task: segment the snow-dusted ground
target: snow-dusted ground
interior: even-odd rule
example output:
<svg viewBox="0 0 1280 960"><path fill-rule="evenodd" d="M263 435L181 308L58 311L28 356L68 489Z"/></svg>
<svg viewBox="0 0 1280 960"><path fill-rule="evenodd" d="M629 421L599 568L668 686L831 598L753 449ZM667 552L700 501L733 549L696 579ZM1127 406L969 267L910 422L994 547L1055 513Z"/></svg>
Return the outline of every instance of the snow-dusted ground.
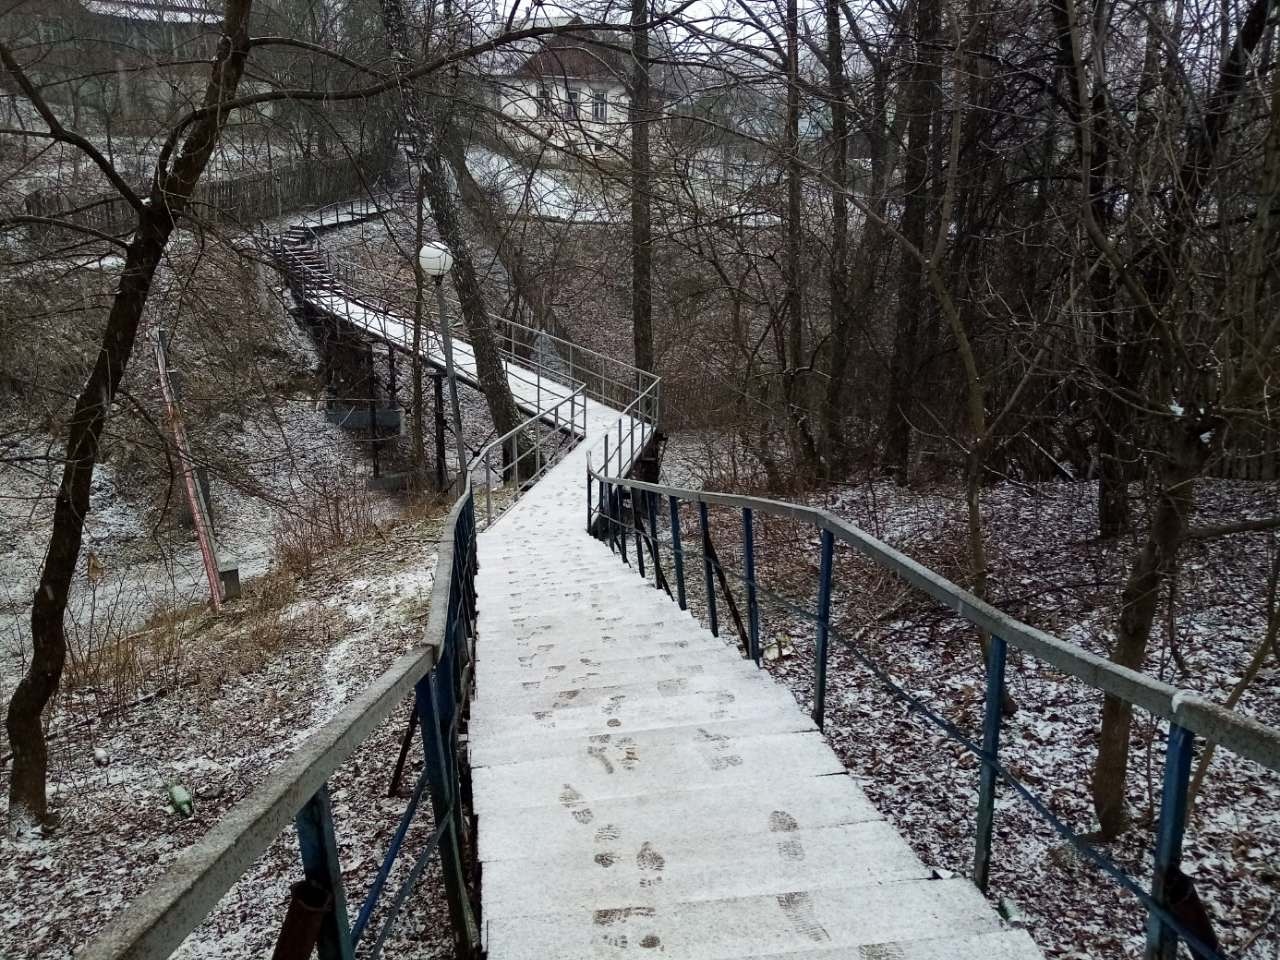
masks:
<svg viewBox="0 0 1280 960"><path fill-rule="evenodd" d="M175 626L190 651L179 684L170 692L106 722L77 728L52 741L52 797L63 820L51 838L0 842L0 956L68 957L91 933L159 875L168 861L202 834L269 771L402 653L420 642L434 571L439 519L406 522L324 560L315 575L300 582L274 576L249 586L249 596L216 620L201 612ZM383 799L408 708L406 703L331 781L344 866L352 892L364 889L403 806L403 799ZM289 883L298 878L293 833L287 830L185 944L178 957L265 956L277 934ZM165 791L168 783L181 783L195 796L195 815L185 820L169 810ZM449 941L427 912L409 924L408 935L438 945ZM420 818L414 837L430 827L430 815ZM95 748L111 761L103 768L94 763Z"/></svg>
<svg viewBox="0 0 1280 960"><path fill-rule="evenodd" d="M180 511L181 489L162 483L121 482L110 460L96 467L81 564L67 616L74 646L76 633L109 622L115 631L127 631L155 612L207 601L208 588L198 548L190 529L170 516L156 529L152 520L168 497L171 511ZM277 523L292 509L297 510L318 477L346 477L347 482L361 487L369 470L368 455L353 436L325 420L321 404L303 397L286 399L271 410L250 408L216 444L246 472L234 485L213 474L211 488L215 526L221 547L239 561L241 580L264 574L271 560ZM47 464L0 464L0 699L6 700L24 665L29 646L29 604L47 543L54 495L60 473L56 462ZM303 334L281 316L282 341L305 371L316 363L314 352ZM133 377L144 383L156 378L148 344L135 357ZM16 454L57 453L58 446L47 441L15 450ZM380 514L395 509L389 496L369 493ZM102 579L94 586L88 579L89 554L93 555ZM188 427L194 443L208 442L200 423Z"/></svg>
<svg viewBox="0 0 1280 960"><path fill-rule="evenodd" d="M603 179L588 173L545 167L534 169L522 162L484 147L474 146L468 148L466 156L469 169L477 181L500 197L509 212L521 216L581 223L609 223L619 219L618 211L625 208L625 196L608 196Z"/></svg>

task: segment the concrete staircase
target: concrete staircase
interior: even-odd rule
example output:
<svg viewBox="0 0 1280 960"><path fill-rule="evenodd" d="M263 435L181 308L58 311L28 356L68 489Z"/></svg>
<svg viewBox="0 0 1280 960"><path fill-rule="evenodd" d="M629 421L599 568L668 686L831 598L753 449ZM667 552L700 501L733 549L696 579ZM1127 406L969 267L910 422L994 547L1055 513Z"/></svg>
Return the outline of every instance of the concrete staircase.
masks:
<svg viewBox="0 0 1280 960"><path fill-rule="evenodd" d="M964 878L936 879L870 803L790 693L679 609L585 532L584 451L572 454L479 540L479 634L470 741L482 876L483 932L490 960L540 960L665 955L682 958L861 958L881 960L1030 960L1042 956L1025 932L1005 929L989 903Z"/></svg>

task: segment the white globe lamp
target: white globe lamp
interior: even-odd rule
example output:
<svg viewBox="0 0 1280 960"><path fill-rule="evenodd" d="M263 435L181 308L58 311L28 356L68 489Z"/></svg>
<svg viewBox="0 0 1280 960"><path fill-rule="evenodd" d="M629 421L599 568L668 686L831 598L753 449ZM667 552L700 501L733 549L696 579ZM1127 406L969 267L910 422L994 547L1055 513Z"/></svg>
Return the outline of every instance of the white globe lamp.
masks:
<svg viewBox="0 0 1280 960"><path fill-rule="evenodd" d="M439 242L429 241L422 246L419 252L419 263L425 275L438 281L452 268L453 256L447 247Z"/></svg>
<svg viewBox="0 0 1280 960"><path fill-rule="evenodd" d="M452 266L453 256L445 245L437 241L427 241L419 250L418 259L423 275L434 281L441 340L449 389L456 444L459 476L465 473L469 467L461 420L450 323L447 315L442 280Z"/></svg>

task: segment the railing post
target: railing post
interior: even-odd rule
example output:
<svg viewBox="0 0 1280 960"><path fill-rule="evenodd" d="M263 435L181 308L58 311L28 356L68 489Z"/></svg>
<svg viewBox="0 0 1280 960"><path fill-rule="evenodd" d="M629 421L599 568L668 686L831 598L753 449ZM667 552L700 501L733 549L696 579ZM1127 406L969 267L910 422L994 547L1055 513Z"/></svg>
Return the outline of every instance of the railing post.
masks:
<svg viewBox="0 0 1280 960"><path fill-rule="evenodd" d="M669 508L670 522L672 534L673 558L677 588L677 600L680 610L686 610L687 606L683 552L681 542L679 511L679 500L673 495L669 495Z"/></svg>
<svg viewBox="0 0 1280 960"><path fill-rule="evenodd" d="M597 502L598 500L597 516L606 516L605 484L603 480L599 480L597 489L598 493ZM607 542L608 538L607 527L602 534L597 538ZM599 529L599 524L596 528Z"/></svg>
<svg viewBox="0 0 1280 960"><path fill-rule="evenodd" d="M761 653L759 639L759 618L755 572L753 517L753 509L743 508L743 535L744 569L747 591L749 634L749 654L758 667L761 662Z"/></svg>
<svg viewBox="0 0 1280 960"><path fill-rule="evenodd" d="M326 782L310 799L295 818L305 879L332 894L332 908L324 916L316 950L322 960L352 960L354 952L337 848L331 807Z"/></svg>
<svg viewBox="0 0 1280 960"><path fill-rule="evenodd" d="M646 578L646 572L644 558L644 547L641 526L641 518L637 507L635 490L628 487L628 493L631 510L631 522L634 538L638 572L642 578Z"/></svg>
<svg viewBox="0 0 1280 960"><path fill-rule="evenodd" d="M620 477L625 475L622 462L622 437L623 433L622 418L620 417L618 421L618 433L617 450L619 458L619 467L618 474Z"/></svg>
<svg viewBox="0 0 1280 960"><path fill-rule="evenodd" d="M991 635L988 646L987 683L983 730L983 755L981 764L977 821L975 836L974 884L985 893L989 882L991 848L993 834L998 754L1007 643L1002 637Z"/></svg>
<svg viewBox="0 0 1280 960"><path fill-rule="evenodd" d="M486 453L483 466L485 474L486 519L487 525L492 523L492 470L490 458L492 452Z"/></svg>
<svg viewBox="0 0 1280 960"><path fill-rule="evenodd" d="M657 495L650 491L645 491L645 496L649 526L649 534L655 577L655 589L661 589L660 574L661 568L656 513L656 503Z"/></svg>
<svg viewBox="0 0 1280 960"><path fill-rule="evenodd" d="M1188 784L1194 748L1194 733L1173 722L1168 735L1161 808L1154 861L1152 897L1162 908L1169 909L1171 874L1177 870L1180 864L1187 807ZM1148 915L1148 938L1145 960L1176 960L1178 949L1178 935L1153 912Z"/></svg>
<svg viewBox="0 0 1280 960"><path fill-rule="evenodd" d="M603 540L612 552L614 548L612 517L613 510L612 495L612 485L601 480L601 502L600 513L603 520Z"/></svg>
<svg viewBox="0 0 1280 960"><path fill-rule="evenodd" d="M441 718L442 699L451 702L453 697L443 698L437 688L437 667L416 683L415 693L433 814L438 824L448 820L449 825L440 836L439 847L444 885L459 956L470 956L477 942L476 926L466 888L461 852L462 820L460 798L451 749L451 738L444 735L442 720L451 728L453 717ZM444 682L452 684L452 677L443 677Z"/></svg>
<svg viewBox="0 0 1280 960"><path fill-rule="evenodd" d="M623 497L621 485L614 485L615 528L621 556L624 562L630 565L627 556L627 534L623 510Z"/></svg>
<svg viewBox="0 0 1280 960"><path fill-rule="evenodd" d="M711 558L708 512L706 503L699 500L699 516L700 522L704 571L710 629L714 636L718 636L718 624L714 583L713 568Z"/></svg>
<svg viewBox="0 0 1280 960"><path fill-rule="evenodd" d="M585 474L587 504L586 517L587 521L586 526L586 530L590 535L591 529L592 501L592 480L590 467L586 466L586 476Z"/></svg>
<svg viewBox="0 0 1280 960"><path fill-rule="evenodd" d="M821 545L815 655L815 688L812 718L819 729L824 729L825 703L832 573L833 535L828 529L821 532Z"/></svg>

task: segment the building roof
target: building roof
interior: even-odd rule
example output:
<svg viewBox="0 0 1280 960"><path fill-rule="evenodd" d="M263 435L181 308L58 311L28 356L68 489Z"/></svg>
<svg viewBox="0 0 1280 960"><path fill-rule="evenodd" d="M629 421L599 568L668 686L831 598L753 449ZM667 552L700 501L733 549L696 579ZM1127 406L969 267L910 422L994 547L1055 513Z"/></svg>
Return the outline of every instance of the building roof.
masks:
<svg viewBox="0 0 1280 960"><path fill-rule="evenodd" d="M629 71L627 55L612 44L606 45L592 30L548 36L540 43L537 50L528 55L514 68L513 75L521 78L588 79L606 78L623 83ZM583 22L576 16L565 25Z"/></svg>

